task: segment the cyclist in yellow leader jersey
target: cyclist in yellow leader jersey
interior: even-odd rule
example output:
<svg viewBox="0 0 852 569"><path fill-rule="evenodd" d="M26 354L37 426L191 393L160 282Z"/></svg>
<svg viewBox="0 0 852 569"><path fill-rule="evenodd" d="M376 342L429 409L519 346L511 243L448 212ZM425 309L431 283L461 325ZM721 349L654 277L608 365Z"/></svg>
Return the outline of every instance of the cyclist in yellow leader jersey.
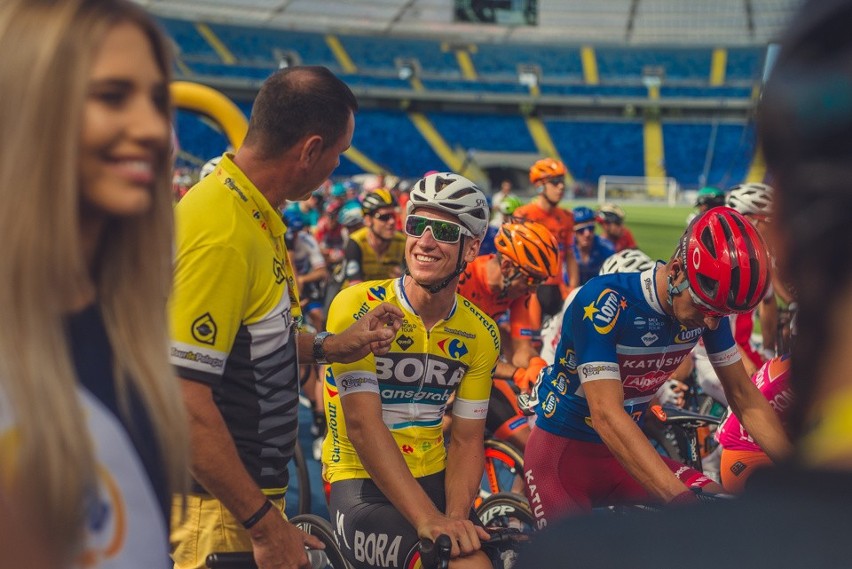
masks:
<svg viewBox="0 0 852 569"><path fill-rule="evenodd" d="M492 319L455 292L460 273L476 256L490 215L484 194L470 181L453 173L436 173L416 182L407 205L405 258L408 274L396 279L364 282L341 291L330 307L328 330L335 333L382 301L398 306L405 316L388 355L367 357L351 364L332 364L325 378L325 407L329 430L323 446L324 475L331 484L330 509L340 547L354 568L407 566L415 561L418 538L448 534L452 540L452 567L491 567L486 555L480 551L480 540L488 535L471 521L471 507L479 487L483 466L483 438L492 374L500 348L499 333ZM441 424L448 398L455 392L454 423L448 449L445 450Z"/></svg>

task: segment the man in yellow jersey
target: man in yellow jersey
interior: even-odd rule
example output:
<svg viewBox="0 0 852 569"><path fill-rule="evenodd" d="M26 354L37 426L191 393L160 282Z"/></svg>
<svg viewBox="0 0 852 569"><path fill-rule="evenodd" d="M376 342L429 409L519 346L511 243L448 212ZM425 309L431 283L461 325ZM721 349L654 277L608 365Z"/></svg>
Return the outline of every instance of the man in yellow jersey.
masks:
<svg viewBox="0 0 852 569"><path fill-rule="evenodd" d="M297 286L285 248L285 226L277 210L288 200L305 199L333 170L352 139L356 100L347 86L323 67L296 67L274 73L263 85L255 101L245 142L235 154L226 154L213 172L190 190L176 208L177 231L174 290L170 300L171 358L181 380L191 433L191 471L194 482L184 511L181 498L175 500L172 528L172 557L177 569L204 567L207 554L218 551L253 551L258 567L309 567L304 545L321 546L320 542L287 522L283 516L284 496L288 482L287 464L297 441L298 363L359 360L373 349L379 354L388 351L402 314L397 307L382 305L336 336L296 334L300 316Z"/></svg>
<svg viewBox="0 0 852 569"><path fill-rule="evenodd" d="M330 513L340 547L354 568L408 567L417 560L416 544L421 537L435 538L444 533L452 539L451 567L492 567L479 542L488 534L470 520L472 502L477 494L484 464L483 440L492 373L500 348L499 333L493 320L455 292L458 279L466 264L474 260L488 223L489 212L485 196L471 181L452 173L434 173L417 182L411 192L405 227L407 274L394 280L370 281L342 290L330 307L328 329L338 331L383 300L403 310L403 323L387 355L368 356L350 364L332 364L325 378L325 405L329 430L323 446L324 475L331 484ZM447 451L443 443L442 420L448 398L455 392L453 428Z"/></svg>
<svg viewBox="0 0 852 569"><path fill-rule="evenodd" d="M344 270L342 276L349 285L368 280L375 280L401 276L405 242L405 236L396 229L398 217L398 203L388 189L376 189L367 193L362 202L362 211L364 215L364 227L351 233L344 251Z"/></svg>

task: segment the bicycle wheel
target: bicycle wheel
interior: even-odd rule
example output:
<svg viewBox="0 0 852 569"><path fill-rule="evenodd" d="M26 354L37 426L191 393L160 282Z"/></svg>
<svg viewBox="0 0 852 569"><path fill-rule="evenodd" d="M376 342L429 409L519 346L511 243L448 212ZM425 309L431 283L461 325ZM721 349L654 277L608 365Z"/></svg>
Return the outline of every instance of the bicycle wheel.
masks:
<svg viewBox="0 0 852 569"><path fill-rule="evenodd" d="M683 439L683 435L679 436L678 431L683 431L670 425L666 425L658 421L656 418L646 417L642 430L655 449L660 455L668 457L679 462L683 462L683 457L686 456L686 443Z"/></svg>
<svg viewBox="0 0 852 569"><path fill-rule="evenodd" d="M527 502L524 498L515 493L509 492L499 492L491 495L484 499L475 511L477 515L486 527L519 529L522 533L531 533L535 527L535 519Z"/></svg>
<svg viewBox="0 0 852 569"><path fill-rule="evenodd" d="M514 446L507 442L494 439L487 439L484 446L485 454L485 467L480 489L480 496L482 497L501 492L511 492L523 488L523 456Z"/></svg>
<svg viewBox="0 0 852 569"><path fill-rule="evenodd" d="M296 502L293 506L298 515L309 514L311 511L311 493L310 480L308 468L301 445L297 439L294 449L294 453L292 461L289 466L291 483L287 495L288 502L291 502L291 497L295 497ZM292 483L295 477L295 485Z"/></svg>
<svg viewBox="0 0 852 569"><path fill-rule="evenodd" d="M339 548L330 522L322 517L312 514L302 514L292 517L289 521L298 527L304 532L316 537L326 546L324 550L311 550L311 560L313 568L332 569L351 569Z"/></svg>

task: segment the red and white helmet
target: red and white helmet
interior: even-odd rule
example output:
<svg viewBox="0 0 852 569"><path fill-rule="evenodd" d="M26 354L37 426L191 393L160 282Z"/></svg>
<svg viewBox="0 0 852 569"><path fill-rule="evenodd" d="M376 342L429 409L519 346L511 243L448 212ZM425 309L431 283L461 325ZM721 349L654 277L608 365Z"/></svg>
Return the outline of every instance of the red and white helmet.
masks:
<svg viewBox="0 0 852 569"><path fill-rule="evenodd" d="M720 314L741 313L749 312L757 306L764 297L770 282L770 258L765 244L759 233L743 215L729 207L715 207L694 220L682 236L679 250L682 262L694 299L706 309Z"/></svg>

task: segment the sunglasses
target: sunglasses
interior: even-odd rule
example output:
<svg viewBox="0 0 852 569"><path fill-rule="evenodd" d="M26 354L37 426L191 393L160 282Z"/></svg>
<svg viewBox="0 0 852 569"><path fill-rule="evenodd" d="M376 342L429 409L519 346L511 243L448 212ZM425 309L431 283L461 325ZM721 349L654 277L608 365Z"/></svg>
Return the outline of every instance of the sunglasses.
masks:
<svg viewBox="0 0 852 569"><path fill-rule="evenodd" d="M575 233L581 234L589 232L594 232L594 226L588 226L584 227L578 228L575 229Z"/></svg>
<svg viewBox="0 0 852 569"><path fill-rule="evenodd" d="M544 182L553 185L565 185L565 181L564 178L548 178L550 179L545 179Z"/></svg>
<svg viewBox="0 0 852 569"><path fill-rule="evenodd" d="M531 288L536 287L542 284L548 278L544 277L539 277L530 275L526 273L519 268L516 268L513 274L509 277L508 281L513 281L519 276L526 280L524 281L526 286Z"/></svg>
<svg viewBox="0 0 852 569"><path fill-rule="evenodd" d="M383 213L385 214L378 215L374 215L373 218L381 222L386 222L397 219L396 218L396 214L394 213Z"/></svg>
<svg viewBox="0 0 852 569"><path fill-rule="evenodd" d="M711 318L722 318L728 314L721 313L714 309L710 307L700 299L697 296L693 291L691 287L688 287L689 294L694 304L699 311L704 315Z"/></svg>
<svg viewBox="0 0 852 569"><path fill-rule="evenodd" d="M409 215L406 219L404 230L407 235L414 237L421 237L427 228L431 231L433 238L437 241L445 243L455 243L459 241L462 234L473 237L473 234L465 228L458 224L453 222L414 215Z"/></svg>

